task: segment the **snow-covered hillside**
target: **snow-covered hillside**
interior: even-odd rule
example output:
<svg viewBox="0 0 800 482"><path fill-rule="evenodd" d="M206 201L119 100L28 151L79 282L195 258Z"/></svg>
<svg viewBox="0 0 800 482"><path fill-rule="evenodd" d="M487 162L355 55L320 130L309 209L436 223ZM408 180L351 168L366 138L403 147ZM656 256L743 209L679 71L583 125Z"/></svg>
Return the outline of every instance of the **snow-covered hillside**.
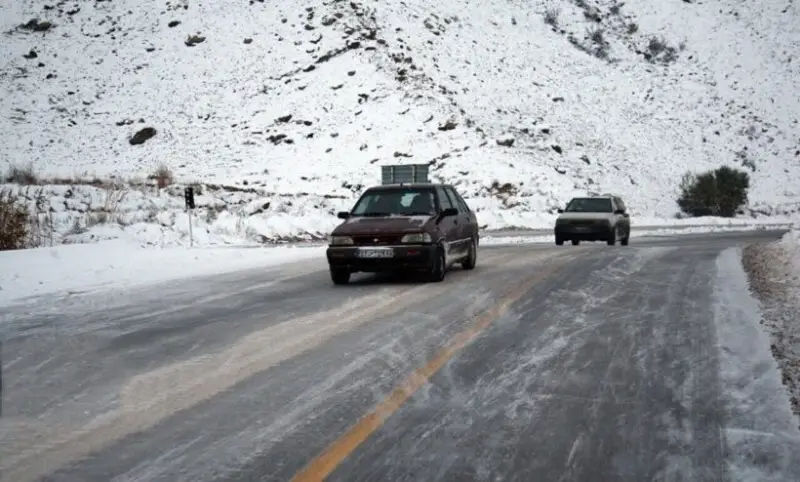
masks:
<svg viewBox="0 0 800 482"><path fill-rule="evenodd" d="M487 227L550 225L551 214L574 194L614 191L625 198L633 216L671 218L677 210L675 196L682 172L727 164L752 169L751 208L766 214L792 210L800 206L800 60L800 5L789 0L771 2L650 0L561 0L321 1L123 0L93 1L2 0L0 169L32 163L40 177L143 179L165 165L180 183L208 183L245 189L238 213L259 218L258 226L280 225L284 236L324 232L338 223L333 212L350 204L363 186L379 182L379 165L395 163L431 163L434 178L457 185ZM129 142L142 128L155 128L155 135L143 142ZM181 199L175 196L170 203L179 209Z"/></svg>

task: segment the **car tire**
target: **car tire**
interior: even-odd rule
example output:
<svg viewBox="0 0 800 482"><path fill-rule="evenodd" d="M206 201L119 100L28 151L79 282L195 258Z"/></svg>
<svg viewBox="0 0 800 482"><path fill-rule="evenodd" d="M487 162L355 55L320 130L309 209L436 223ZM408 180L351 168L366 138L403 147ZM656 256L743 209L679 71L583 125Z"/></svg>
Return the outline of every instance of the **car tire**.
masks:
<svg viewBox="0 0 800 482"><path fill-rule="evenodd" d="M477 245L474 238L470 240L470 244L468 250L468 254L464 261L462 261L462 268L466 270L471 270L475 268L477 260Z"/></svg>
<svg viewBox="0 0 800 482"><path fill-rule="evenodd" d="M332 282L337 285L341 285L348 284L350 279L351 274L349 270L340 268L331 268L330 273Z"/></svg>
<svg viewBox="0 0 800 482"><path fill-rule="evenodd" d="M445 279L446 271L446 263L445 258L444 251L440 246L436 251L433 263L430 269L428 276L429 281L434 282L441 282Z"/></svg>
<svg viewBox="0 0 800 482"><path fill-rule="evenodd" d="M629 244L629 240L630 234L629 234L619 242L623 246L628 246Z"/></svg>
<svg viewBox="0 0 800 482"><path fill-rule="evenodd" d="M561 237L557 235L556 234L555 240L555 244L558 246L562 246L564 243L564 239Z"/></svg>
<svg viewBox="0 0 800 482"><path fill-rule="evenodd" d="M616 237L617 233L616 232L616 228L611 228L610 232L609 232L607 240L607 245L612 246L616 244Z"/></svg>
<svg viewBox="0 0 800 482"><path fill-rule="evenodd" d="M572 239L571 242L572 245L574 246L578 246L580 244L580 240L576 239Z"/></svg>

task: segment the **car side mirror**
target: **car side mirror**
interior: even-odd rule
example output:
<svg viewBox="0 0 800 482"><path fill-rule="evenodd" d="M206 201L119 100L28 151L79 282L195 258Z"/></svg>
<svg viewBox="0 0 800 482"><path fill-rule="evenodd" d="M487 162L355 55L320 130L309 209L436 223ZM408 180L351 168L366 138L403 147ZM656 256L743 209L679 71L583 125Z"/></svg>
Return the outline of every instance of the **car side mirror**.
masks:
<svg viewBox="0 0 800 482"><path fill-rule="evenodd" d="M625 214L625 210L621 209L618 209L614 211L614 214L620 215L624 215Z"/></svg>
<svg viewBox="0 0 800 482"><path fill-rule="evenodd" d="M564 209L559 208L557 211L559 213L564 213Z"/></svg>
<svg viewBox="0 0 800 482"><path fill-rule="evenodd" d="M342 211L337 213L337 217L340 219L349 219L350 215L350 213L346 211Z"/></svg>
<svg viewBox="0 0 800 482"><path fill-rule="evenodd" d="M452 208L447 208L442 211L440 215L444 218L445 217L455 216L459 214L458 213L457 209L450 207Z"/></svg>

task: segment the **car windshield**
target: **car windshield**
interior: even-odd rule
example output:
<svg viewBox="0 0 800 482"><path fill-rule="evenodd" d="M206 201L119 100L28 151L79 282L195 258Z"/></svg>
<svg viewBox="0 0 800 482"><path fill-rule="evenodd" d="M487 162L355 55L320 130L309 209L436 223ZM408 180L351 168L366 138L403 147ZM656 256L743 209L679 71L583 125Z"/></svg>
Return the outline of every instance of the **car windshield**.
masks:
<svg viewBox="0 0 800 482"><path fill-rule="evenodd" d="M611 200L607 198L574 198L567 206L564 212L595 212L608 213L613 212Z"/></svg>
<svg viewBox="0 0 800 482"><path fill-rule="evenodd" d="M399 188L397 189L379 189L368 191L359 199L351 214L355 216L379 216L402 215L431 215L436 214L434 192L431 188Z"/></svg>

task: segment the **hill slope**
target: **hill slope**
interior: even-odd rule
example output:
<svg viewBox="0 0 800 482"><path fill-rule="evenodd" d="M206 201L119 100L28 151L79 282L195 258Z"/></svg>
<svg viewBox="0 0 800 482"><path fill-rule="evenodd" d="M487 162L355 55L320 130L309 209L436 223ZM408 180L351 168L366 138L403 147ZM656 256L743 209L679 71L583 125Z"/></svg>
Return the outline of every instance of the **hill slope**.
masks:
<svg viewBox="0 0 800 482"><path fill-rule="evenodd" d="M752 168L751 208L773 213L796 207L800 193L799 60L792 57L800 45L800 6L788 0L767 3L713 0L703 2L630 0L622 4L606 1L443 0L435 3L412 0L306 2L181 0L46 1L2 0L3 53L1 71L0 168L32 162L39 174L57 177L144 177L165 164L180 182L204 182L258 189L242 201L270 206L256 212L267 224L276 216L293 219L288 234L327 230L337 222L329 214L350 203L361 187L379 181L379 165L400 162L432 163L435 178L458 185L489 227L539 225L571 196L588 192L619 192L635 215L667 219L676 213L675 192L682 173L727 164ZM142 143L128 142L143 127L154 127L156 135ZM510 147L496 141L514 138Z"/></svg>

